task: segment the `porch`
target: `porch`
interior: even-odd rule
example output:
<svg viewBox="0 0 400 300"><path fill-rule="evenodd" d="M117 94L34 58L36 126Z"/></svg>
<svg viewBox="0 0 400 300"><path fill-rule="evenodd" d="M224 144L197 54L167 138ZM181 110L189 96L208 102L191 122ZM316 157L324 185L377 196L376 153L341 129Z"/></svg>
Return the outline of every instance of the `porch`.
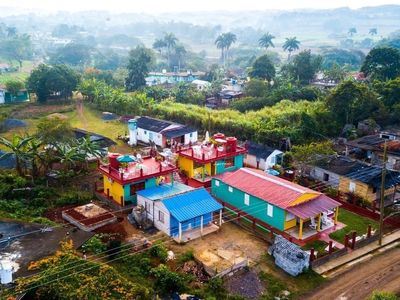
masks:
<svg viewBox="0 0 400 300"><path fill-rule="evenodd" d="M196 239L214 232L218 231L220 227L215 224L211 223L202 228L198 228L187 230L181 233L181 238L179 238L179 235L173 237L176 242L181 243L186 243L192 240Z"/></svg>
<svg viewBox="0 0 400 300"><path fill-rule="evenodd" d="M318 230L318 225L313 223L311 219L305 220L302 222L297 223L296 226L289 229L285 231L285 232L296 239L301 240L305 240L310 238L318 234L326 231L335 227L335 225L334 218L330 218L328 217L326 222L324 225L321 220L320 227Z"/></svg>

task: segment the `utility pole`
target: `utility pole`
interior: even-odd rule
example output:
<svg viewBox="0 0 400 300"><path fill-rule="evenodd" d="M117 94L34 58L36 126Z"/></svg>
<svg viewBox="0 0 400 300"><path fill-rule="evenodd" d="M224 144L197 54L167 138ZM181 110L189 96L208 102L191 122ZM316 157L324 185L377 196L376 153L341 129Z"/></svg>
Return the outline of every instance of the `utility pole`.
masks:
<svg viewBox="0 0 400 300"><path fill-rule="evenodd" d="M380 211L379 230L379 244L381 247L382 243L383 232L384 218L384 207L385 187L386 170L387 152L387 143L385 140L384 147L383 159L382 174L381 182L380 201Z"/></svg>

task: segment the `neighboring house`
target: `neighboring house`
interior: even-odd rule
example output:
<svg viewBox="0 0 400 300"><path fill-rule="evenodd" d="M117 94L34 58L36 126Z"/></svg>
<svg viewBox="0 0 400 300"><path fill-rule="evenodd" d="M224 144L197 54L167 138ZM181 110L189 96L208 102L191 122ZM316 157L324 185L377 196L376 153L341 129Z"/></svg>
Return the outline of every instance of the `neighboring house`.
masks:
<svg viewBox="0 0 400 300"><path fill-rule="evenodd" d="M258 225L276 233L282 234L286 237L294 238L298 242L309 238L316 235L321 231L331 228L337 222L339 203L323 194L258 170L243 168L232 172L228 172L212 178L212 195L219 199L227 210L232 211L244 217Z"/></svg>
<svg viewBox="0 0 400 300"><path fill-rule="evenodd" d="M339 191L343 193L352 193L371 203L375 207L379 207L382 175L382 168L375 166L366 166L366 167L356 170L341 177L339 184ZM387 170L385 180L385 193L384 191L385 198L384 202L385 206L389 205L396 201L400 198L398 193L396 191L396 187L400 182L400 173L398 172Z"/></svg>
<svg viewBox="0 0 400 300"><path fill-rule="evenodd" d="M144 116L136 119L132 119L128 121L129 137L129 145L135 145L139 142L146 143L154 142L158 146L163 148L174 145L187 145L196 143L198 136L197 130L185 125L149 117Z"/></svg>
<svg viewBox="0 0 400 300"><path fill-rule="evenodd" d="M146 82L146 85L150 86L166 84L171 84L173 85L181 82L186 83L190 83L197 79L201 78L200 77L205 75L205 73L203 72L193 72L189 71L185 72L168 72L165 71L161 72L150 72L148 76L148 77L145 78Z"/></svg>
<svg viewBox="0 0 400 300"><path fill-rule="evenodd" d="M191 146L190 148L179 151L178 163L180 170L184 172L191 181L188 183L192 183L196 186L209 186L211 183L211 177L215 175L223 173L227 171L232 171L237 169L243 167L244 155L248 152L245 148L237 145L237 139L234 137L226 137L222 133L218 133L213 136L214 143L210 143L207 145L199 145Z"/></svg>
<svg viewBox="0 0 400 300"><path fill-rule="evenodd" d="M194 80L190 83L193 85L198 89L196 90L202 91L208 89L210 86L211 88L211 83L207 81L197 79L195 80Z"/></svg>
<svg viewBox="0 0 400 300"><path fill-rule="evenodd" d="M250 167L260 169L265 171L271 168L276 165L280 165L282 163L283 153L282 151L269 147L265 145L257 144L252 142L248 142L244 145L248 152L245 156L244 161L244 165Z"/></svg>
<svg viewBox="0 0 400 300"><path fill-rule="evenodd" d="M171 184L165 184L152 188L138 192L138 205L144 207L147 219L151 221L157 229L161 230L179 242L186 242L218 230L219 226L213 224L214 218L219 221L215 222L220 226L222 221L222 205L217 202L204 188L194 189L179 183L173 183Z"/></svg>
<svg viewBox="0 0 400 300"><path fill-rule="evenodd" d="M121 155L117 153L109 153L108 158L108 163L101 163L99 160L98 169L103 175L103 188L101 191L104 197L113 201L121 206L132 204L136 205L136 194L138 191L154 187L164 181L173 181L172 177L174 172L177 170L176 166L167 161L160 162L152 157L141 158L138 156L136 162L122 164L117 160Z"/></svg>
<svg viewBox="0 0 400 300"><path fill-rule="evenodd" d="M383 161L383 156L385 140L387 143L387 168L393 170L400 170L400 134L396 132L385 132L385 131L378 134L370 135L359 138L354 140L348 141L344 144L348 147L350 153L354 153L356 158L364 160L369 163L378 165L382 165Z"/></svg>
<svg viewBox="0 0 400 300"><path fill-rule="evenodd" d="M16 95L13 95L7 91L5 87L1 86L0 87L0 104L15 103L24 102L29 101L29 94L27 90L23 90L19 91Z"/></svg>
<svg viewBox="0 0 400 300"><path fill-rule="evenodd" d="M321 181L332 187L337 188L339 187L340 178L348 174L361 169L367 167L368 165L354 160L348 157L344 156L330 155L332 156L323 156L318 159L310 165L309 176L313 179Z"/></svg>

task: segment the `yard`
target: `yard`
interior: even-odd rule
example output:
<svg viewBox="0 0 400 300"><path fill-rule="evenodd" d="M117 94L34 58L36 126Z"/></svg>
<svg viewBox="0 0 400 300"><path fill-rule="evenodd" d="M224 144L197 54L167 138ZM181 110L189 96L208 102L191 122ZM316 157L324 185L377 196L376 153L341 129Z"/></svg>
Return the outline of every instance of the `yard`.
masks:
<svg viewBox="0 0 400 300"><path fill-rule="evenodd" d="M344 243L344 239L345 235L353 231L357 231L357 235L361 235L367 233L368 225L372 225L373 230L376 230L378 227L378 222L373 220L356 214L344 209L340 209L338 219L339 222L346 224L346 227L337 231L330 233L329 237L341 243Z"/></svg>

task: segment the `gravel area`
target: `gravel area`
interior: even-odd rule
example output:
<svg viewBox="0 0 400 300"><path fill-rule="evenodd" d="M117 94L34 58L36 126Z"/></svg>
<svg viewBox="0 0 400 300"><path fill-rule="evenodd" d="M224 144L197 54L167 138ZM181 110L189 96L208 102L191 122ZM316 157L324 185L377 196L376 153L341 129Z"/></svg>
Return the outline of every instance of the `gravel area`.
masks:
<svg viewBox="0 0 400 300"><path fill-rule="evenodd" d="M241 296L246 299L259 299L262 294L264 293L265 289L262 283L257 274L254 270L246 270L238 272L230 277L226 277L225 282L225 286L230 293Z"/></svg>

